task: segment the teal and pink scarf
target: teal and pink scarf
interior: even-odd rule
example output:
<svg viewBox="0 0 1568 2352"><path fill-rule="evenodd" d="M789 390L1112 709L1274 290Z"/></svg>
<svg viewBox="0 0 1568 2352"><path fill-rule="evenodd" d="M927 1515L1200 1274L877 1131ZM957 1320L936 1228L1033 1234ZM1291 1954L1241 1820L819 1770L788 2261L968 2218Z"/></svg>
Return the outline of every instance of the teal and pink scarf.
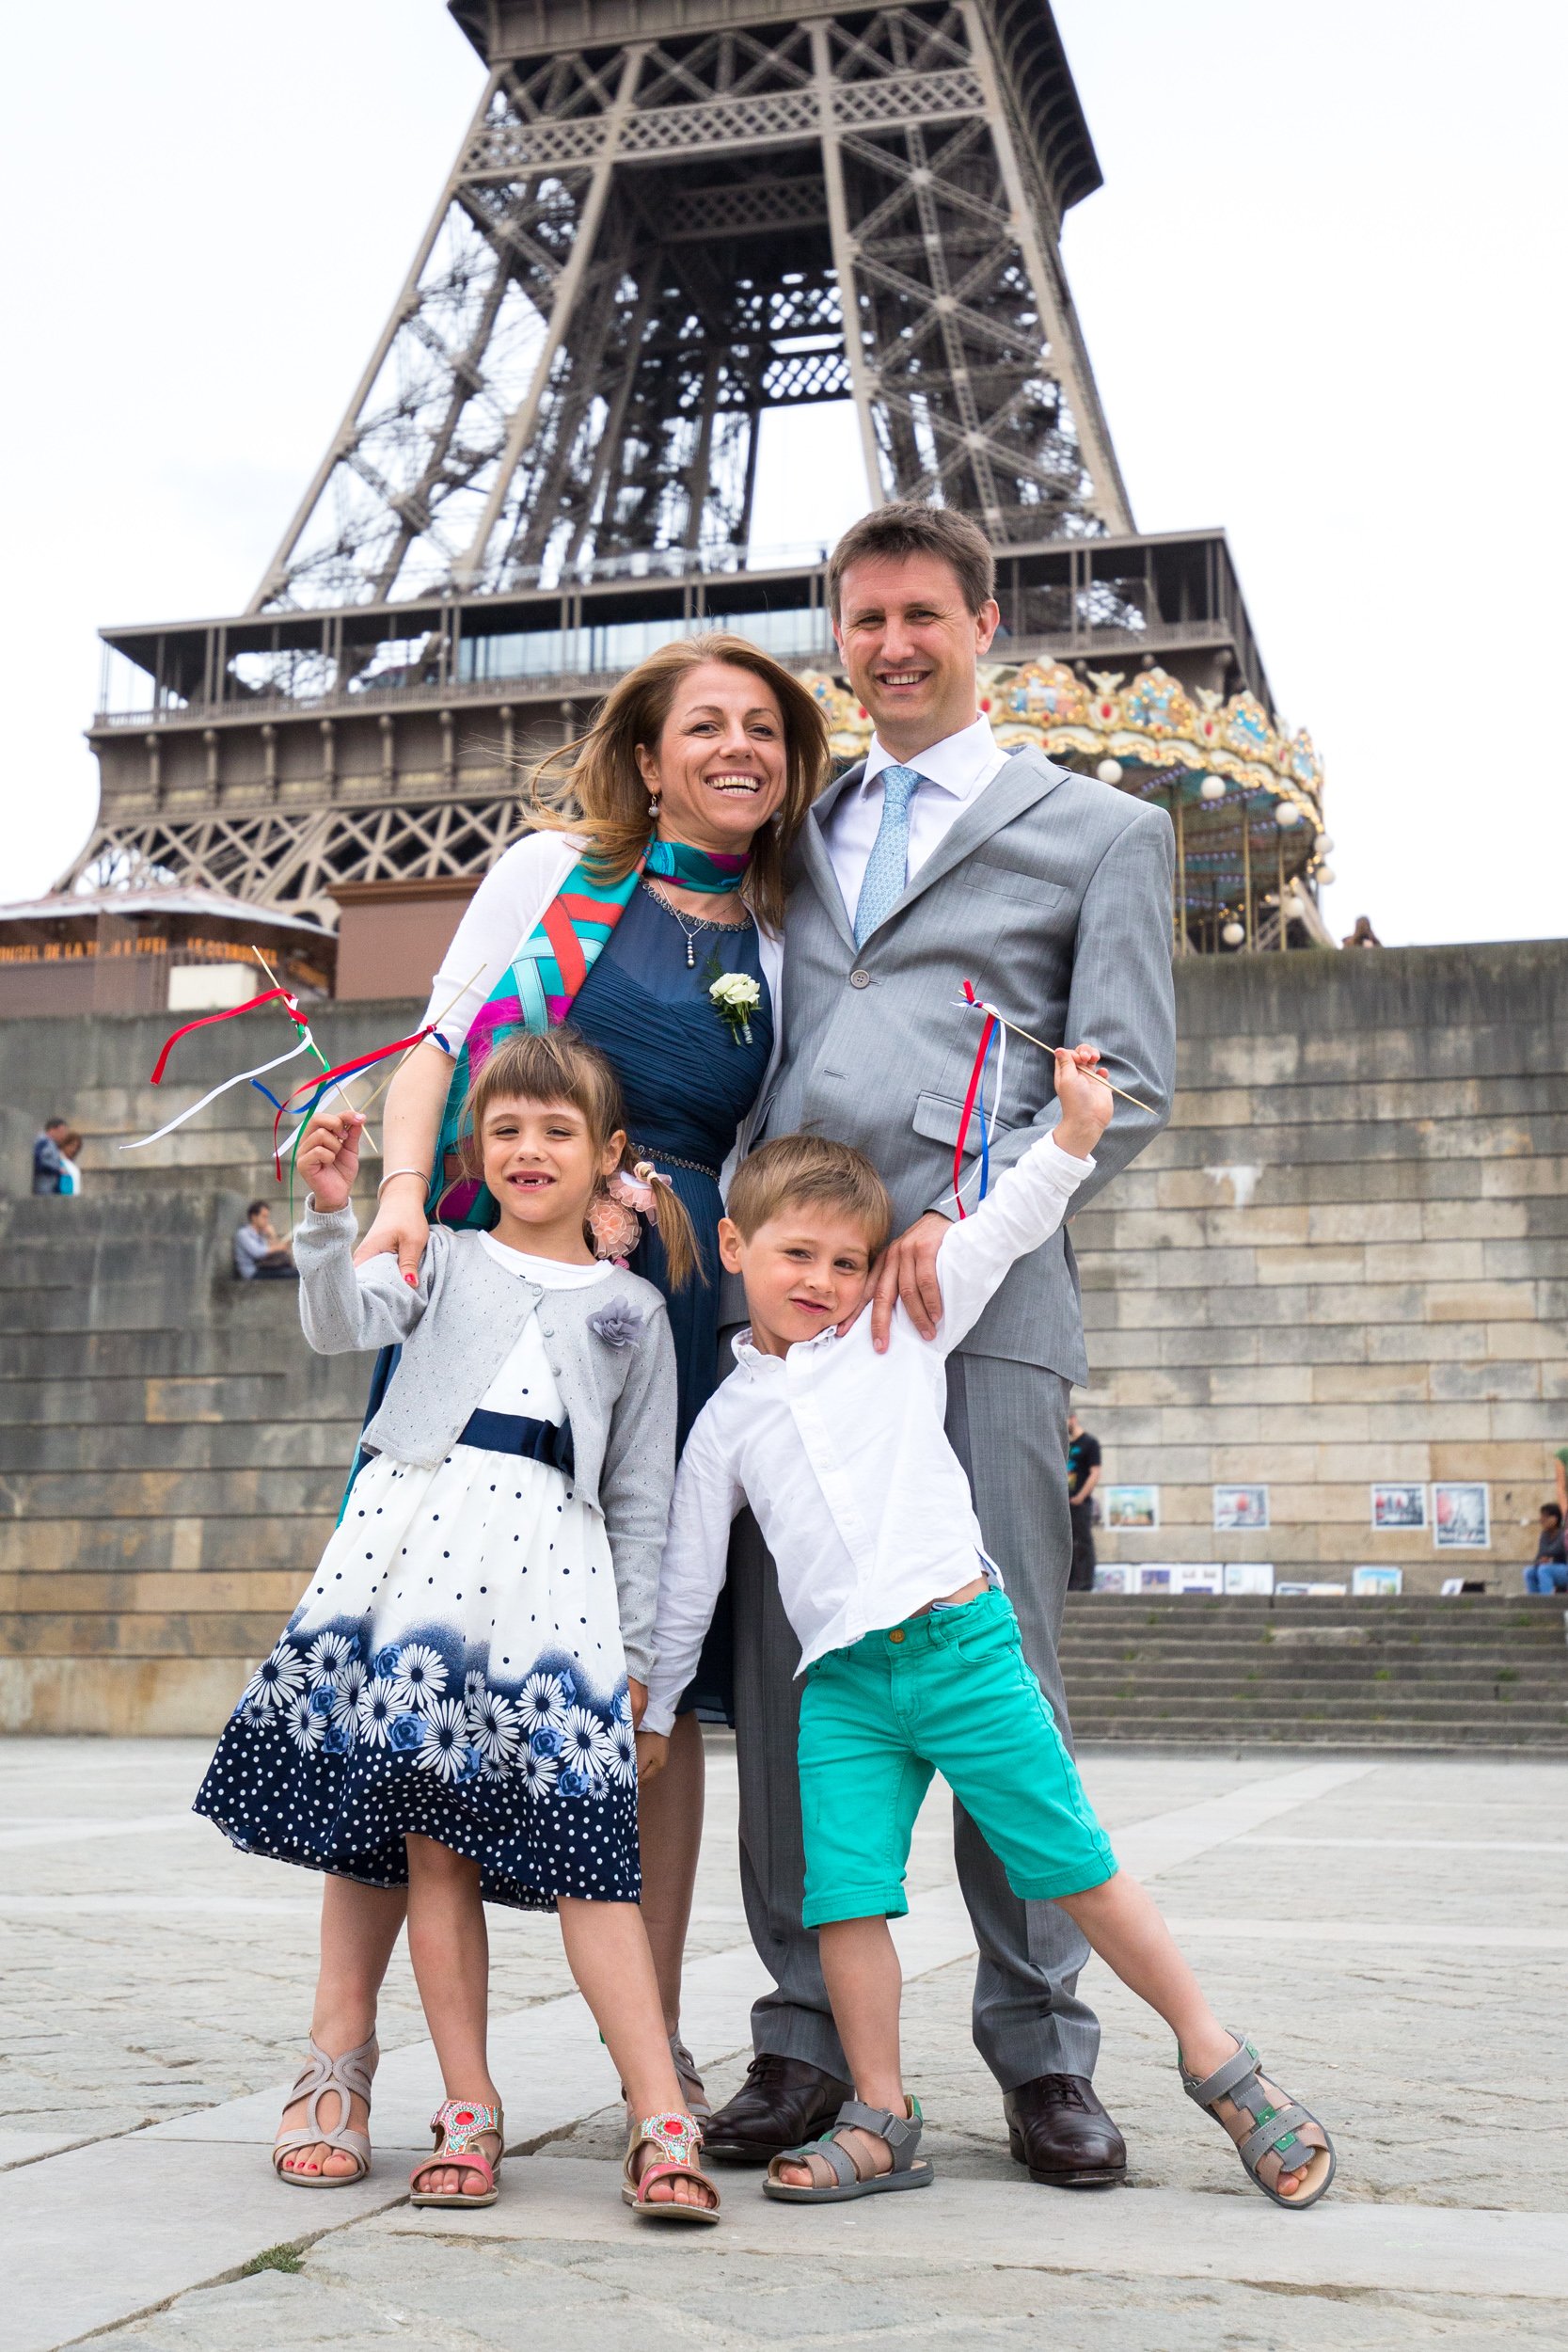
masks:
<svg viewBox="0 0 1568 2352"><path fill-rule="evenodd" d="M655 840L624 881L610 885L591 876L585 860L577 862L473 1019L453 1073L437 1143L429 1212L434 1219L451 1227L486 1229L496 1222L496 1203L480 1180L446 1172L459 1165L462 1111L471 1084L491 1050L518 1028L538 1034L567 1021L573 1004L645 872L672 881L680 887L717 895L736 891L748 867L745 856L711 855L690 846Z"/></svg>

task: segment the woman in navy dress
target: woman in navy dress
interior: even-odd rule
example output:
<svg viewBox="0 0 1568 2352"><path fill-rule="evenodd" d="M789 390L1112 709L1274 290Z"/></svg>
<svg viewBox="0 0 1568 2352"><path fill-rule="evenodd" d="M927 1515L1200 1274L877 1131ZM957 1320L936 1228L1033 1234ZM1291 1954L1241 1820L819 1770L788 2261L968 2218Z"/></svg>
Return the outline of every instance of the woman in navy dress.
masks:
<svg viewBox="0 0 1568 2352"><path fill-rule="evenodd" d="M829 767L827 732L818 703L798 680L744 639L718 636L673 643L619 681L585 739L568 748L565 784L534 801L535 829L503 855L472 899L434 983L429 1014L442 1033L409 1055L386 1098L378 1213L356 1254L394 1251L406 1273L418 1267L427 1236L426 1196L454 1062L474 1019L535 938L546 910L574 907L562 885L588 850L612 882L641 872L603 944L578 932L589 968L569 998L549 997L550 1018L564 1018L609 1055L623 1086L637 1147L679 1194L697 1229L705 1279L671 1289L657 1232L647 1232L628 1263L667 1294L677 1357L680 1443L718 1381L720 1175L755 1120L779 1041L778 995L786 859ZM705 1772L698 1714L732 1720L733 1684L727 1628L716 1620L663 1771L639 1803L644 1911L677 2059L693 2110L701 2113L701 2088L678 2038L680 1968L701 1836ZM396 1931L391 1892L327 1881L323 1959L341 1946L343 1981L359 1989L315 2028L328 2050L368 2039L363 1985L378 1979Z"/></svg>

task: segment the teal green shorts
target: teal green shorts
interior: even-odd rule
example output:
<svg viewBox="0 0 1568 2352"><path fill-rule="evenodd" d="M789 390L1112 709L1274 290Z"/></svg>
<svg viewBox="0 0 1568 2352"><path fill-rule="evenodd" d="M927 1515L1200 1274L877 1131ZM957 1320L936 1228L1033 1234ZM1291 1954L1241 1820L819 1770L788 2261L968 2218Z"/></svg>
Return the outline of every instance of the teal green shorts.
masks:
<svg viewBox="0 0 1568 2352"><path fill-rule="evenodd" d="M1085 1892L1115 1875L1117 1866L1037 1678L1022 1656L1017 1615L1005 1593L993 1589L960 1608L921 1614L823 1657L809 1667L801 1703L799 1750L806 1865L804 1919L808 1928L862 1916L901 1915L909 1909L903 1887L914 1821L934 1772L941 1772L1003 1865L1014 1893L1030 1900Z"/></svg>

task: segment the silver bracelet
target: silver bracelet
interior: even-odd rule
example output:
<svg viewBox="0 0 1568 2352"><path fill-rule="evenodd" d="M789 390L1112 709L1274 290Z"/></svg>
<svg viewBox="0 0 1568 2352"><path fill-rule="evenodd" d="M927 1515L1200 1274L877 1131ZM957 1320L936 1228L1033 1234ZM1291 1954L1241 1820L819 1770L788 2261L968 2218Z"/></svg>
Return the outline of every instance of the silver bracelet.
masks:
<svg viewBox="0 0 1568 2352"><path fill-rule="evenodd" d="M420 1177L420 1181L428 1186L429 1179L428 1172L414 1167L397 1168L388 1172L382 1179L376 1189L376 1198L378 1201L387 1184L393 1181L398 1177L411 1174Z"/></svg>

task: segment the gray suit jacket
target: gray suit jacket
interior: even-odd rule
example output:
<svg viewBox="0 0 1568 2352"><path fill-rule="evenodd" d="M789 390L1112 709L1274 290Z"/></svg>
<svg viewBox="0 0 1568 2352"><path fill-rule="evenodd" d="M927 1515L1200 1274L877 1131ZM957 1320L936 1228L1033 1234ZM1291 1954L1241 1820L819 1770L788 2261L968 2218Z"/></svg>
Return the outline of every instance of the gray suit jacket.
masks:
<svg viewBox="0 0 1568 2352"><path fill-rule="evenodd" d="M839 793L859 782L858 768L825 792L799 837L788 903L784 979L784 1051L765 1122L769 1136L805 1129L859 1146L876 1163L892 1191L900 1230L928 1208L953 1214L953 1156L981 1020L959 1006L963 979L1046 1044L1095 1042L1114 1081L1150 1105L1143 1112L1119 1098L1075 1209L1134 1157L1168 1119L1174 1081L1175 1032L1171 949L1172 830L1164 812L1023 750L968 804L883 921L858 950L821 828ZM1087 1377L1075 1264L1066 1230L1016 1266L964 1343L965 1352L1043 1366L1079 1383ZM991 1167L1009 1165L1058 1119L1050 1055L1010 1035Z"/></svg>
<svg viewBox="0 0 1568 2352"><path fill-rule="evenodd" d="M628 1675L646 1682L651 1665L657 1579L673 1482L677 1375L665 1300L654 1285L626 1271L598 1285L548 1291L494 1263L477 1233L433 1227L415 1288L404 1283L395 1256L383 1254L356 1268L351 1260L356 1227L352 1208L326 1214L310 1205L295 1238L303 1331L317 1353L336 1354L402 1343L404 1352L380 1408L363 1433L366 1445L407 1463L431 1466L442 1461L537 1309L550 1367L571 1426L575 1465L572 1490L602 1513L610 1547Z"/></svg>

